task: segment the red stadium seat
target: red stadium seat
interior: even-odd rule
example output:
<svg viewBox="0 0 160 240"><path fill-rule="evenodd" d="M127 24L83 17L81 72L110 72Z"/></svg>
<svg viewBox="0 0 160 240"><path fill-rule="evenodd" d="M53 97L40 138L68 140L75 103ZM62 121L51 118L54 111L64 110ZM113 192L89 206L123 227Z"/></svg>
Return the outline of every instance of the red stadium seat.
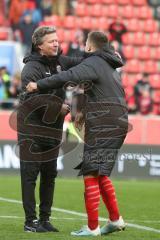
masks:
<svg viewBox="0 0 160 240"><path fill-rule="evenodd" d="M99 22L100 18L91 18L91 29L94 30L104 30L107 28L102 28L102 27ZM105 22L103 23L104 25L103 26L103 27L107 26L107 24L104 24Z"/></svg>
<svg viewBox="0 0 160 240"><path fill-rule="evenodd" d="M135 50L133 46L129 45L125 46L124 45L123 50L124 55L127 59L131 59L135 57Z"/></svg>
<svg viewBox="0 0 160 240"><path fill-rule="evenodd" d="M83 17L76 17L75 20L75 24L77 29L82 28L82 23Z"/></svg>
<svg viewBox="0 0 160 240"><path fill-rule="evenodd" d="M91 18L90 22L91 20L91 29L94 30L98 30L100 26L99 25L99 18Z"/></svg>
<svg viewBox="0 0 160 240"><path fill-rule="evenodd" d="M143 28L145 32L150 32L150 33L158 31L158 22L152 19L148 19L144 21L142 21L142 28Z"/></svg>
<svg viewBox="0 0 160 240"><path fill-rule="evenodd" d="M152 87L156 89L160 89L160 74L153 74L151 75L150 76L150 82Z"/></svg>
<svg viewBox="0 0 160 240"><path fill-rule="evenodd" d="M53 25L57 27L61 27L62 25L62 23L60 17L56 15L53 15L49 17L51 22L52 22Z"/></svg>
<svg viewBox="0 0 160 240"><path fill-rule="evenodd" d="M71 28L72 29L76 27L75 18L75 16L66 16L64 22L64 27L67 28Z"/></svg>
<svg viewBox="0 0 160 240"><path fill-rule="evenodd" d="M138 19L134 18L134 19L129 20L127 26L128 30L132 32L142 31L140 30L142 29L140 23Z"/></svg>
<svg viewBox="0 0 160 240"><path fill-rule="evenodd" d="M81 27L84 29L91 29L91 17L85 16L87 17L83 17L82 19L82 23Z"/></svg>
<svg viewBox="0 0 160 240"><path fill-rule="evenodd" d="M98 19L99 29L102 30L107 30L108 28L109 23L108 22L106 18L104 17L102 17Z"/></svg>
<svg viewBox="0 0 160 240"><path fill-rule="evenodd" d="M160 60L160 47L156 48L152 48L152 52L151 50L152 55L152 59L159 60Z"/></svg>
<svg viewBox="0 0 160 240"><path fill-rule="evenodd" d="M125 74L122 75L122 83L124 88L126 88L128 86L129 82L129 76L128 78L129 75L125 73Z"/></svg>
<svg viewBox="0 0 160 240"><path fill-rule="evenodd" d="M128 85L134 86L136 84L137 80L137 74L132 73L130 74L125 74L127 73L123 74L122 78L122 82L124 85L125 86L130 86Z"/></svg>
<svg viewBox="0 0 160 240"><path fill-rule="evenodd" d="M142 19L147 19L152 18L152 9L150 7L146 6L143 6L139 7L139 6L135 8L135 14L137 18Z"/></svg>
<svg viewBox="0 0 160 240"><path fill-rule="evenodd" d="M146 46L141 46L143 47L139 47L137 53L137 58L141 60L149 60L151 57L151 51L150 47Z"/></svg>
<svg viewBox="0 0 160 240"><path fill-rule="evenodd" d="M64 29L60 28L57 29L57 34L59 41L59 42L63 42L65 40L64 37Z"/></svg>
<svg viewBox="0 0 160 240"><path fill-rule="evenodd" d="M48 21L41 21L39 24L39 26L52 26L53 25L52 22Z"/></svg>
<svg viewBox="0 0 160 240"><path fill-rule="evenodd" d="M160 115L160 102L155 103L153 104L152 113L156 115Z"/></svg>
<svg viewBox="0 0 160 240"><path fill-rule="evenodd" d="M159 102L160 104L160 90L155 90L154 96L154 100L155 102ZM159 85L159 87L160 87L160 86Z"/></svg>
<svg viewBox="0 0 160 240"><path fill-rule="evenodd" d="M125 89L125 91L127 98L133 95L134 95L134 89L132 85L131 87L130 83Z"/></svg>
<svg viewBox="0 0 160 240"><path fill-rule="evenodd" d="M160 33L158 32L154 32L148 35L148 44L152 46L159 46L160 44Z"/></svg>
<svg viewBox="0 0 160 240"><path fill-rule="evenodd" d="M155 93L153 95L153 100L152 113L155 115L160 115L160 98L159 94L160 93L156 94L156 90Z"/></svg>
<svg viewBox="0 0 160 240"><path fill-rule="evenodd" d="M49 26L62 27L62 25L63 25L61 20L59 16L55 15L51 15L53 16L45 16L44 20L41 22L40 22L39 26L47 26L48 25Z"/></svg>
<svg viewBox="0 0 160 240"><path fill-rule="evenodd" d="M122 36L122 40L123 44L130 45L132 45L134 42L133 34L131 33L127 33Z"/></svg>
<svg viewBox="0 0 160 240"><path fill-rule="evenodd" d="M108 7L108 11L107 16L113 18L117 18L118 14L118 5L109 5Z"/></svg>
<svg viewBox="0 0 160 240"><path fill-rule="evenodd" d="M134 10L133 6L129 5L128 5L121 7L120 12L122 17L125 18L133 18L134 16Z"/></svg>
<svg viewBox="0 0 160 240"><path fill-rule="evenodd" d="M146 19L153 18L153 11L150 7L146 6L142 6L140 11L141 17L142 18Z"/></svg>
<svg viewBox="0 0 160 240"><path fill-rule="evenodd" d="M61 47L63 51L63 54L67 54L68 48L69 47L68 43L64 42L62 44L61 42Z"/></svg>
<svg viewBox="0 0 160 240"><path fill-rule="evenodd" d="M75 30L71 31L72 30L65 30L64 28L64 37L63 41L67 42L74 41L75 37Z"/></svg>
<svg viewBox="0 0 160 240"><path fill-rule="evenodd" d="M142 5L146 5L147 3L147 1L145 0L131 0L132 4L135 5L141 6Z"/></svg>
<svg viewBox="0 0 160 240"><path fill-rule="evenodd" d="M154 74L158 72L158 63L156 61L148 60L149 61L144 61L142 70L144 71L142 72L146 72L150 74Z"/></svg>
<svg viewBox="0 0 160 240"><path fill-rule="evenodd" d="M138 33L134 33L134 45L143 45L141 46L145 45L146 41L147 42L146 38L146 34L143 32L136 32Z"/></svg>
<svg viewBox="0 0 160 240"><path fill-rule="evenodd" d="M102 16L102 5L100 4L93 4L91 7L90 11L90 15L95 17L99 17Z"/></svg>
<svg viewBox="0 0 160 240"><path fill-rule="evenodd" d="M152 112L154 115L160 115L160 102L157 102L157 101L153 103ZM159 100L158 99L158 101L159 101Z"/></svg>
<svg viewBox="0 0 160 240"><path fill-rule="evenodd" d="M75 11L75 15L80 16L87 16L88 14L88 10L89 12L87 4L83 3L78 3Z"/></svg>
<svg viewBox="0 0 160 240"><path fill-rule="evenodd" d="M102 10L101 8L102 11L101 16L106 17L108 17L109 11L109 5L103 5Z"/></svg>
<svg viewBox="0 0 160 240"><path fill-rule="evenodd" d="M132 60L128 60L125 66L124 65L124 69L126 72L133 73L137 73L142 72L142 66L141 62L137 61L139 60L133 59Z"/></svg>

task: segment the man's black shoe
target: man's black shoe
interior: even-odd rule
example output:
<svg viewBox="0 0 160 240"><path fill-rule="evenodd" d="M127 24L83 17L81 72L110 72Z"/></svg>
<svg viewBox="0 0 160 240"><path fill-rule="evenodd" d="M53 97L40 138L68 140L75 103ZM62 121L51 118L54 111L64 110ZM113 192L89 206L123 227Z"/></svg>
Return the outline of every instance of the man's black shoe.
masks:
<svg viewBox="0 0 160 240"><path fill-rule="evenodd" d="M25 232L36 232L36 231L38 224L38 220L36 219L34 220L33 220L29 222L25 222L24 229Z"/></svg>
<svg viewBox="0 0 160 240"><path fill-rule="evenodd" d="M40 222L37 227L36 232L41 233L47 232L47 228L46 230L41 224Z"/></svg>
<svg viewBox="0 0 160 240"><path fill-rule="evenodd" d="M59 232L59 230L52 225L49 221L40 221L39 224L39 226L43 227L43 228L47 230L45 231L52 232Z"/></svg>
<svg viewBox="0 0 160 240"><path fill-rule="evenodd" d="M26 222L24 226L24 231L27 232L39 232L40 233L47 232L47 230L41 225L37 219L33 220L29 222Z"/></svg>

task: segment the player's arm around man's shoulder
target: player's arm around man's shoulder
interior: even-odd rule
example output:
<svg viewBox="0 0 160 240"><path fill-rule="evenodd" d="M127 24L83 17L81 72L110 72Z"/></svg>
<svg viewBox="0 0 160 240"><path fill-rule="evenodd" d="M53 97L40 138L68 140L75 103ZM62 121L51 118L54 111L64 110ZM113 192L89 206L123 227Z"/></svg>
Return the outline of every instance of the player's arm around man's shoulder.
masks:
<svg viewBox="0 0 160 240"><path fill-rule="evenodd" d="M81 82L90 81L95 82L98 78L98 76L94 68L88 59L87 59L83 61L83 62L76 66L66 71L63 71L58 74L53 75L49 77L42 79L41 79L38 81L36 86L34 86L35 85L31 83L27 85L27 91L32 92L39 89L40 90L53 88L54 89L62 87L66 84L73 83L80 84ZM33 89L32 88L33 85Z"/></svg>
<svg viewBox="0 0 160 240"><path fill-rule="evenodd" d="M84 58L82 57L73 57L67 56L62 54L61 56L60 54L59 61L60 64L64 70L68 70L70 68L75 66L79 64L83 61Z"/></svg>

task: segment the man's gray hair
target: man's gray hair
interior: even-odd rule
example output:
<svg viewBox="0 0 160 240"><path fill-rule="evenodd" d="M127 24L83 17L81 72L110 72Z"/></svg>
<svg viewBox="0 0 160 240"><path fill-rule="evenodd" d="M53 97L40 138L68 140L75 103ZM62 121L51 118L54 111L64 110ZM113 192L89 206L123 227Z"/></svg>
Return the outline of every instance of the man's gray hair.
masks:
<svg viewBox="0 0 160 240"><path fill-rule="evenodd" d="M47 26L41 26L37 28L36 28L32 36L32 48L35 48L33 49L38 50L38 46L42 44L43 42L43 37L48 34L55 33L56 33L56 29L55 27Z"/></svg>

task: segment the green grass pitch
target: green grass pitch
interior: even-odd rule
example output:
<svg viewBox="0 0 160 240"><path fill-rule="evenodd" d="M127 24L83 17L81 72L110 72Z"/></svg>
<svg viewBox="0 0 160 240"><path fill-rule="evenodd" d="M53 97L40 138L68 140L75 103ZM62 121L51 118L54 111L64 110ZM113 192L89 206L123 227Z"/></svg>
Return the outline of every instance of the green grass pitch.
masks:
<svg viewBox="0 0 160 240"><path fill-rule="evenodd" d="M59 210L64 209L81 213L85 213L83 198L83 184L82 179L71 179L57 178L54 201L54 207L58 209L52 211L52 223L61 231L58 233L27 233L23 232L24 215L21 203L8 202L1 198L12 199L21 201L20 184L20 177L16 175L1 174L0 179L0 240L36 240L40 239L49 240L54 240L91 239L95 239L95 237L73 237L69 235L72 230L78 230L81 226L86 224L86 220L84 216L80 216L75 213L75 215L68 212L63 212ZM156 240L160 239L160 184L158 180L147 181L133 180L117 180L113 179L115 186L120 209L121 213L126 221L129 225L125 231L113 233L109 235L105 236L96 237L96 239L123 240ZM108 217L105 209L101 201L99 215L104 218ZM100 221L100 225L104 225L104 221ZM138 229L141 225L142 229ZM133 224L132 228L130 224ZM156 232L155 229L159 231Z"/></svg>

